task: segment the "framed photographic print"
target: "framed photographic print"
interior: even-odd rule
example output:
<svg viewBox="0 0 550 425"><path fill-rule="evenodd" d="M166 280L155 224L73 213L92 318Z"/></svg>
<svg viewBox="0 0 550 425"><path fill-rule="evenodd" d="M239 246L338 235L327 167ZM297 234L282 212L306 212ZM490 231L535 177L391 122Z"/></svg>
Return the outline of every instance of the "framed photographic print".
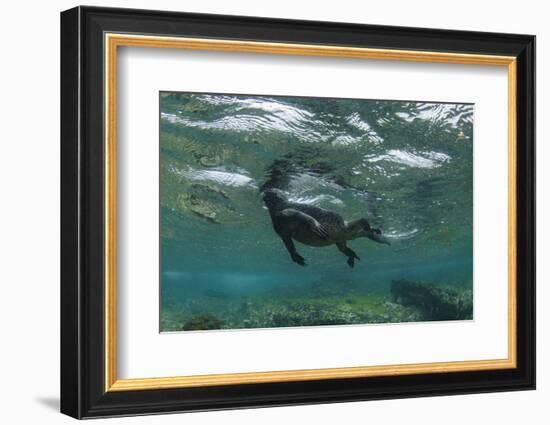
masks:
<svg viewBox="0 0 550 425"><path fill-rule="evenodd" d="M61 13L61 159L62 165L61 412L79 418L530 389L535 387L534 71L535 36L119 9L79 7Z"/></svg>

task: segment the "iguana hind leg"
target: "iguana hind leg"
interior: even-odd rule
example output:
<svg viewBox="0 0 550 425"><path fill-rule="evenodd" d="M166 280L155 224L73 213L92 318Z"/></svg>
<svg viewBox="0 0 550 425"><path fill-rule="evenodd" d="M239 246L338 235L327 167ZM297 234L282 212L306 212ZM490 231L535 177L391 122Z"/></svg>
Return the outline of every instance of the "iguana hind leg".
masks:
<svg viewBox="0 0 550 425"><path fill-rule="evenodd" d="M341 252L348 257L347 264L352 268L354 267L355 259L360 260L360 259L357 254L344 243L337 243L336 245Z"/></svg>

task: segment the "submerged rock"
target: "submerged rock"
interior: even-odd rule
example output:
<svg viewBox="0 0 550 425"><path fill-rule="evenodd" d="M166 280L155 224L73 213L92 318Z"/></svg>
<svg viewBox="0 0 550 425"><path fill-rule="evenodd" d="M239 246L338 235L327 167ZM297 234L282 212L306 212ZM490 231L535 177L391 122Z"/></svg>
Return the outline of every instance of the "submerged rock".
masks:
<svg viewBox="0 0 550 425"><path fill-rule="evenodd" d="M259 328L309 326L332 325L367 324L376 323L393 323L420 320L417 310L388 302L392 308L387 308L383 299L377 300L362 297L351 302L350 298L305 299L295 301L264 303L260 304L249 302L235 310L235 315L228 322L236 328Z"/></svg>
<svg viewBox="0 0 550 425"><path fill-rule="evenodd" d="M179 313L163 314L162 331L221 329L277 328L306 326L345 325L410 322L427 320L418 308L392 302L389 297L369 294L349 294L345 296L335 296L316 298L291 296L286 298L271 294L267 299L263 296L250 296L245 299L217 298L205 292L205 298L193 301L187 300ZM209 305L212 311L216 311L216 316L204 312L205 302ZM172 311L177 309L172 305ZM223 321L218 318L223 316Z"/></svg>
<svg viewBox="0 0 550 425"><path fill-rule="evenodd" d="M471 291L460 292L456 289L445 287L437 287L433 285L420 283L403 279L392 281L391 292L393 302L408 307L414 307L420 311L423 320L460 320L471 319L473 314L472 297Z"/></svg>
<svg viewBox="0 0 550 425"><path fill-rule="evenodd" d="M185 322L183 326L183 330L187 331L194 330L208 330L221 329L224 322L213 315L209 314L204 314L195 316Z"/></svg>
<svg viewBox="0 0 550 425"><path fill-rule="evenodd" d="M219 224L230 221L236 217L236 212L228 195L225 191L211 184L205 183L195 183L185 187L180 193L175 196L175 209L179 212L190 212L206 220L210 223Z"/></svg>
<svg viewBox="0 0 550 425"><path fill-rule="evenodd" d="M180 210L186 211L190 211L196 215L205 219L211 223L219 224L220 222L217 218L217 214L215 204L206 200L201 199L193 194L183 193L177 196L177 204Z"/></svg>

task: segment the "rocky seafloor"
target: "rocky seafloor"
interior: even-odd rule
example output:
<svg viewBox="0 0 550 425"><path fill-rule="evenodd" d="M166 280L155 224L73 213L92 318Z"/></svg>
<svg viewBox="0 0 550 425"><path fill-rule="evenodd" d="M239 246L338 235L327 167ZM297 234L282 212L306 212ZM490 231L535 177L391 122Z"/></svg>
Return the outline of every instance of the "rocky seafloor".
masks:
<svg viewBox="0 0 550 425"><path fill-rule="evenodd" d="M236 299L230 299L216 293L164 305L161 317L161 328L162 332L223 329L240 329L333 325L415 322L422 321L465 320L473 318L472 297L471 290L453 288L433 284L400 280L393 280L389 295L375 294L316 294L312 296L293 296L289 295L265 296L252 296Z"/></svg>

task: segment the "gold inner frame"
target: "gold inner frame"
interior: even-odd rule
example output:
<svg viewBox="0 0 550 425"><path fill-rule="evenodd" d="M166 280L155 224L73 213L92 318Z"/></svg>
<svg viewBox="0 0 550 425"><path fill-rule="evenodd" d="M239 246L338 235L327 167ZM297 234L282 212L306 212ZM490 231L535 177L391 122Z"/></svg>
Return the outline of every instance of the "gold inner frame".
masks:
<svg viewBox="0 0 550 425"><path fill-rule="evenodd" d="M516 226L516 106L516 57L504 56L385 49L244 41L153 36L106 33L104 41L105 51L105 207L105 372L105 391L119 391L280 382L415 374L420 373L443 373L463 371L478 371L515 368L517 364L516 351L516 287L517 283L516 272L517 233ZM117 378L116 269L117 262L116 247L116 224L117 198L116 193L117 79L117 49L121 46L240 52L272 54L317 56L400 61L502 66L507 67L508 77L508 356L504 359L444 362L353 367L202 375L121 379Z"/></svg>

